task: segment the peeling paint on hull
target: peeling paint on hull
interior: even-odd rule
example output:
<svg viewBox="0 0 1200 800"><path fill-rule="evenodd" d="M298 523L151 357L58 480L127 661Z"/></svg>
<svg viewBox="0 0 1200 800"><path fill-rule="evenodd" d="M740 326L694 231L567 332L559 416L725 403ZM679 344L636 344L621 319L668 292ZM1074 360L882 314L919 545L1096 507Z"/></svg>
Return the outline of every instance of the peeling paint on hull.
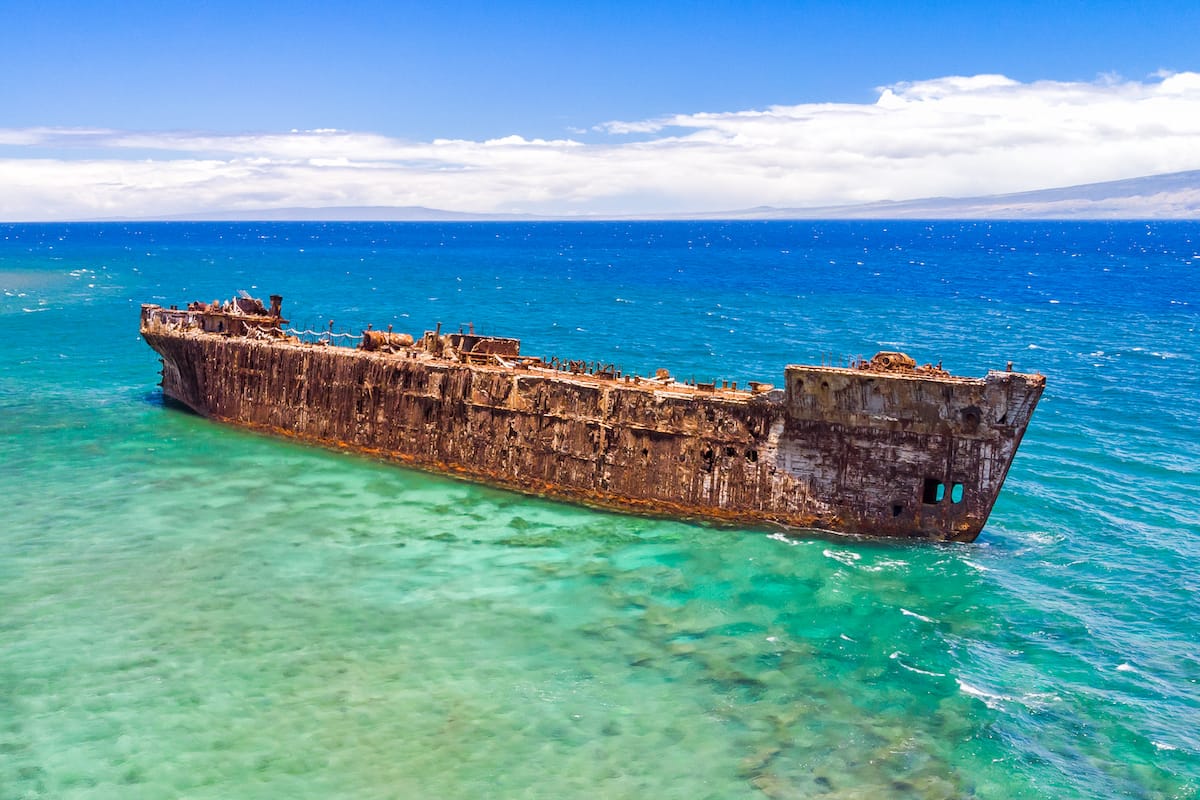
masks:
<svg viewBox="0 0 1200 800"><path fill-rule="evenodd" d="M163 359L163 394L214 420L376 455L409 465L537 495L638 513L892 537L972 541L984 526L1044 385L1044 377L1007 371L976 379L950 377L941 371L892 373L860 368L788 366L781 391L743 391L562 370L539 360L515 359L514 341L471 336L475 354L446 347L447 338L430 331L420 343L375 351L303 343L281 334L277 303L271 316L223 319L216 331L216 316L143 305L141 334ZM501 357L474 343L475 338L509 347Z"/></svg>

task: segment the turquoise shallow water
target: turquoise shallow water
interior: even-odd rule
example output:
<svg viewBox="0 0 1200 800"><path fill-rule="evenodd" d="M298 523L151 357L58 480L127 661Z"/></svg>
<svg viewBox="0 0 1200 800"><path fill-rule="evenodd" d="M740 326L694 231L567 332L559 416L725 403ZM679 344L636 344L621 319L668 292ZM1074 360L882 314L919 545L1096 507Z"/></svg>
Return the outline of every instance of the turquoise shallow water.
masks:
<svg viewBox="0 0 1200 800"><path fill-rule="evenodd" d="M232 797L1191 798L1200 793L1200 577L1200 440L1195 399L1200 395L1200 225L1127 223L597 223L464 225L174 224L0 226L0 799ZM281 293L296 324L354 330L370 322L416 333L437 321L521 336L527 352L606 360L646 373L662 365L685 377L774 380L786 362L834 360L893 347L971 375L1012 361L1048 375L1048 388L989 525L975 545L930 547L832 537L804 540L598 512L550 503L230 429L161 406L155 355L137 337L138 304L228 297L237 289Z"/></svg>

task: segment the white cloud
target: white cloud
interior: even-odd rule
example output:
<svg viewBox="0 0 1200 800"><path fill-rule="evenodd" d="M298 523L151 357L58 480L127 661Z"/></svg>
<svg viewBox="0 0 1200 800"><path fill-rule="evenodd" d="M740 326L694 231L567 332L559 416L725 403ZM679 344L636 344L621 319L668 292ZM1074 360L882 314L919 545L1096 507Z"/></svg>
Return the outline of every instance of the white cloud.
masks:
<svg viewBox="0 0 1200 800"><path fill-rule="evenodd" d="M1105 76L1092 83L1042 81L1022 84L1000 75L955 76L885 86L870 104L808 104L718 113L679 114L650 120L602 123L591 132L601 141L529 139L517 134L484 141L449 139L413 143L381 135L329 129L238 136L188 132L139 133L97 129L0 129L0 219L56 219L107 216L147 216L288 206L361 205L417 205L474 212L589 213L638 213L729 210L760 205L803 207L939 196L969 196L1054 187L1200 168L1200 73L1164 73L1140 82Z"/></svg>

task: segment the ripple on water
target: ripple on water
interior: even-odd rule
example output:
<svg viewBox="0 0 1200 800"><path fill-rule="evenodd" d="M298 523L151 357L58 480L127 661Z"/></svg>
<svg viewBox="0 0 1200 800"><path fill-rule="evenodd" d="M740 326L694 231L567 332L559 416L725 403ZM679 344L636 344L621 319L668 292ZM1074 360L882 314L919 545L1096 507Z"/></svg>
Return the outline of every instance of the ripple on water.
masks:
<svg viewBox="0 0 1200 800"><path fill-rule="evenodd" d="M1194 254L1195 225L1161 225L1145 254L1146 226L953 223L604 224L576 225L332 225L12 226L0 246L0 309L8 335L0 364L0 755L0 794L22 797L908 797L1189 797L1197 792L1200 651L1193 564L1200 553L1200 443L1194 434L1197 295L1172 253ZM593 357L645 372L662 365L699 378L738 364L730 379L769 378L784 364L894 345L976 375L1011 358L1048 375L1048 389L988 527L974 546L933 547L827 537L806 540L575 509L222 428L147 401L157 363L131 331L139 301L228 296L231 282L286 287L290 306L350 326L389 320L405 326L457 318L523 337L528 352ZM329 298L329 277L336 274L347 297Z"/></svg>

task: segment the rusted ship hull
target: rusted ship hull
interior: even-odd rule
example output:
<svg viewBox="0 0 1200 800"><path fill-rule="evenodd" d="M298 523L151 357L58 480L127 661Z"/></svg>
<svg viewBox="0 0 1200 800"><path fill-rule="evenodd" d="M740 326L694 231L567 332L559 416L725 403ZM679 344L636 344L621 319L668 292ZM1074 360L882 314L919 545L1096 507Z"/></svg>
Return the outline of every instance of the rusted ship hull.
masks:
<svg viewBox="0 0 1200 800"><path fill-rule="evenodd" d="M454 349L439 333L429 332L421 343L371 351L299 342L282 334L276 301L271 314L226 328L202 314L143 306L142 336L163 358L163 393L208 418L378 455L434 471L462 476L523 492L635 512L861 534L972 541L986 521L1044 385L1043 376L994 371L982 379L824 367L788 366L782 391L745 391L679 384L670 380L563 371L540 361L490 354L480 343L459 339L485 352Z"/></svg>

